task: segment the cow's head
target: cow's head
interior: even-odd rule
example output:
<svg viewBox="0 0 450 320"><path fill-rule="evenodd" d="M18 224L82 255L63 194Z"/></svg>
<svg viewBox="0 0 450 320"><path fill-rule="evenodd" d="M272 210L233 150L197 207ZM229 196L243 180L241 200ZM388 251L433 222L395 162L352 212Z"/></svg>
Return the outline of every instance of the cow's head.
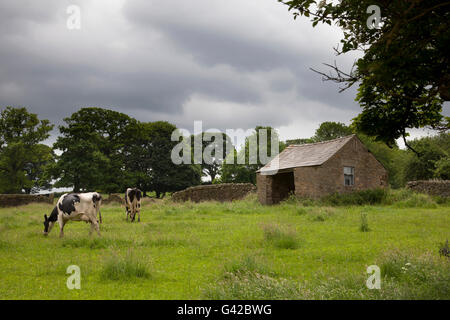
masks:
<svg viewBox="0 0 450 320"><path fill-rule="evenodd" d="M49 226L50 222L46 214L44 214L44 230L43 235L46 236L48 235L49 231Z"/></svg>
<svg viewBox="0 0 450 320"><path fill-rule="evenodd" d="M43 231L44 236L47 236L50 232L53 226L57 219L58 213L56 205L48 218L46 214L44 214L44 233Z"/></svg>

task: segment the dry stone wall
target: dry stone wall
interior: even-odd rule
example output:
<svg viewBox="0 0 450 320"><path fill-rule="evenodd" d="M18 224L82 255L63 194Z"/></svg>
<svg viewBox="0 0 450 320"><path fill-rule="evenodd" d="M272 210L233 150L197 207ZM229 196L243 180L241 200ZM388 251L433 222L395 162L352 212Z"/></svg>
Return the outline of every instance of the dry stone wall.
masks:
<svg viewBox="0 0 450 320"><path fill-rule="evenodd" d="M125 201L121 194L117 193L113 193L115 194L110 194L108 198L104 199L102 199L102 204L118 203L123 204L125 203Z"/></svg>
<svg viewBox="0 0 450 320"><path fill-rule="evenodd" d="M51 194L41 195L19 194L0 194L0 207L5 207L18 206L25 205L31 203L46 203L53 204L54 200L54 195L52 192Z"/></svg>
<svg viewBox="0 0 450 320"><path fill-rule="evenodd" d="M437 196L450 197L450 180L420 180L418 181L411 181L407 183L407 188L417 192L424 193Z"/></svg>
<svg viewBox="0 0 450 320"><path fill-rule="evenodd" d="M190 201L194 202L209 201L215 201L226 202L241 199L245 197L248 193L256 191L256 187L250 183L245 183L239 184L230 183L226 184L206 185L191 187L179 192L174 193L172 196L172 200L177 201Z"/></svg>

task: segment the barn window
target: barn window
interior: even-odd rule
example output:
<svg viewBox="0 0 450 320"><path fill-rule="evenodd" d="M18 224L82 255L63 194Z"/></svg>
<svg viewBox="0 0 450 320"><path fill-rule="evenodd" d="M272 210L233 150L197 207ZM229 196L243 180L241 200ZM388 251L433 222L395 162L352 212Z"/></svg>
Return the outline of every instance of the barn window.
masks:
<svg viewBox="0 0 450 320"><path fill-rule="evenodd" d="M345 186L353 186L354 184L354 168L352 167L344 167L344 182Z"/></svg>

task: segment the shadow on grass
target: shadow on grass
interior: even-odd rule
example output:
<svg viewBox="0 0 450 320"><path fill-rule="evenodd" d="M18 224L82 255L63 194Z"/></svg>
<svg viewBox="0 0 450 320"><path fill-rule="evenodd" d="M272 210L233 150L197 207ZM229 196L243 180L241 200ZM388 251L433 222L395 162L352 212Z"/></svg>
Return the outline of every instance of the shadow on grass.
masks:
<svg viewBox="0 0 450 320"><path fill-rule="evenodd" d="M115 239L105 238L66 238L62 240L61 246L71 248L78 248L101 249L105 249L109 247L129 247L133 245L133 241L129 240L121 239Z"/></svg>

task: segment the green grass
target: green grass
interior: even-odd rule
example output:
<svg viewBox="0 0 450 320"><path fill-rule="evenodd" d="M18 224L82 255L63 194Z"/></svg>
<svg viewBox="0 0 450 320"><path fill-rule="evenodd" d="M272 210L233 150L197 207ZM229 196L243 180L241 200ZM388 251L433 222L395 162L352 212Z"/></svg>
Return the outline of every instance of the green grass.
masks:
<svg viewBox="0 0 450 320"><path fill-rule="evenodd" d="M294 229L285 226L281 226L272 224L267 224L263 226L264 238L266 242L272 245L277 248L286 249L296 249L299 245L299 241L296 233Z"/></svg>
<svg viewBox="0 0 450 320"><path fill-rule="evenodd" d="M136 278L149 278L150 274L149 270L144 258L139 259L133 256L130 250L126 256L122 257L115 255L109 256L103 265L101 273L101 278L104 280L115 280L113 281L122 280L130 280Z"/></svg>
<svg viewBox="0 0 450 320"><path fill-rule="evenodd" d="M59 229L56 225L48 237L43 237L43 215L51 212L52 206L44 204L35 204L14 208L0 208L0 299L242 299L450 299L450 258L439 254L439 250L450 234L450 208L447 201L437 201L427 196L397 191L388 193L382 204L368 205L337 205L292 199L275 206L263 206L257 203L255 196L231 203L173 203L168 199L143 204L140 223L127 223L124 208L117 204L102 206L103 223L100 227L102 237L88 235L90 226L82 222L70 222L66 225L64 239L58 239ZM382 290L366 289L367 267L375 264L381 267L382 273ZM81 290L69 290L66 286L67 277L66 270L69 265L78 265L81 270ZM370 232L361 232L361 214L367 214Z"/></svg>
<svg viewBox="0 0 450 320"><path fill-rule="evenodd" d="M363 212L361 214L361 218L360 231L362 232L366 232L370 231L368 220L368 218L367 213Z"/></svg>

